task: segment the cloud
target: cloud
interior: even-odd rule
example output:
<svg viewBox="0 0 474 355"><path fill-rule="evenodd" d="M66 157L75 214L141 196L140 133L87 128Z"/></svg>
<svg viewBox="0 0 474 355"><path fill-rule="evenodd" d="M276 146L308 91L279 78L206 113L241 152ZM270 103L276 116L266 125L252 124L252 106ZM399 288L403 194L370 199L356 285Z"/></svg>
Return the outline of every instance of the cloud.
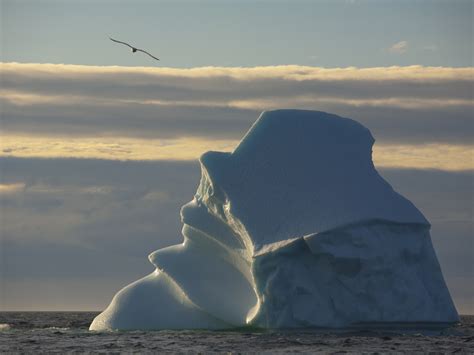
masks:
<svg viewBox="0 0 474 355"><path fill-rule="evenodd" d="M30 157L43 158L88 158L122 160L196 160L208 150L231 151L238 145L238 140L208 139L197 137L189 137L162 139L148 138L150 139L136 138L106 137L101 138L93 137L25 136L6 135L0 143L0 156Z"/></svg>
<svg viewBox="0 0 474 355"><path fill-rule="evenodd" d="M376 145L373 149L373 159L376 167L414 168L417 169L437 169L451 171L474 170L474 146L470 145L425 144L419 145Z"/></svg>
<svg viewBox="0 0 474 355"><path fill-rule="evenodd" d="M293 107L326 111L353 118L367 126L381 145L420 145L433 144L465 146L472 143L472 93L474 69L412 66L377 68L323 68L291 65L247 68L208 67L187 69L166 68L80 66L72 65L1 63L2 85L0 103L2 107L2 156L25 156L131 159L193 159L206 149L227 149L243 136L262 110Z"/></svg>
<svg viewBox="0 0 474 355"><path fill-rule="evenodd" d="M68 248L93 249L104 252L109 251L117 253L125 252L135 255L145 256L155 248L168 245L176 241L181 231L179 211L182 205L192 199L195 188L199 181L199 165L194 162L127 162L100 160L68 159L35 159L1 158L0 163L2 171L0 182L2 186L19 186L8 194L0 194L0 207L2 222L2 242L23 243L38 243L43 242L63 245ZM130 246L130 235L135 239L134 245Z"/></svg>
<svg viewBox="0 0 474 355"><path fill-rule="evenodd" d="M388 50L392 53L402 54L406 52L408 48L408 42L406 41L401 41L392 45Z"/></svg>
<svg viewBox="0 0 474 355"><path fill-rule="evenodd" d="M195 102L207 102L233 100L260 97L292 97L311 92L344 98L374 98L399 96L404 97L435 96L459 97L460 92L453 91L457 85L473 81L465 75L472 74L472 68L427 67L420 66L360 68L325 68L293 65L257 67L205 67L186 69L171 68L79 66L75 65L2 63L3 89L12 97L16 94L46 95L50 98L58 97L82 97L131 101L160 100L170 102L190 101ZM417 82L424 85L409 85ZM449 86L444 89L440 84Z"/></svg>
<svg viewBox="0 0 474 355"><path fill-rule="evenodd" d="M473 298L464 285L472 283L472 112L473 68L400 67L378 68L323 68L296 66L245 68L195 68L191 69L106 67L42 64L2 63L1 69L2 138L0 142L0 202L2 265L0 272L4 292L3 308L54 306L52 300L65 309L81 305L82 309L103 307L118 288L152 270L145 256L151 251L181 241L179 207L192 198L199 180L199 167L195 160L204 150L231 150L263 109L291 107L322 110L353 118L370 128L376 139L374 159L381 172L396 189L415 202L433 224L433 239L446 278L456 301L467 311L466 301ZM75 290L57 297L58 288L37 285L56 285ZM109 280L97 282L97 269ZM98 298L90 299L91 285ZM18 298L19 293L32 297Z"/></svg>
<svg viewBox="0 0 474 355"><path fill-rule="evenodd" d="M64 309L97 309L105 306L117 289L153 270L146 257L151 251L182 241L179 208L192 199L200 177L199 165L195 162L157 161L117 161L93 159L44 159L0 158L1 169L0 184L23 186L12 193L0 196L2 227L2 264L0 275L5 291L3 309L36 309L54 307L53 300ZM414 202L432 223L432 238L446 279L461 311L467 312L470 306L464 301L472 298L472 288L465 287L474 281L472 266L472 172L451 172L428 170L382 168L380 172L395 189ZM79 293L66 292L56 295L58 287L40 287L41 292L34 292L42 280L46 286L56 284L73 289ZM97 279L97 270L101 270L101 283ZM460 278L468 282L464 284L459 283ZM17 297L20 291L27 296Z"/></svg>
<svg viewBox="0 0 474 355"><path fill-rule="evenodd" d="M238 144L239 140L206 139L193 137L168 139L150 139L110 137L97 138L42 136L26 136L6 135L0 143L0 156L6 157L10 156L28 158L89 158L119 160L137 160L141 161L154 160L196 160L205 152L211 150L232 152ZM439 169L451 171L467 170L474 169L474 146L467 144L445 144L441 143L421 144L398 144L376 143L373 149L373 159L376 167L383 167Z"/></svg>
<svg viewBox="0 0 474 355"><path fill-rule="evenodd" d="M20 191L25 188L25 184L21 183L1 184L0 182L0 197L1 195L12 194Z"/></svg>

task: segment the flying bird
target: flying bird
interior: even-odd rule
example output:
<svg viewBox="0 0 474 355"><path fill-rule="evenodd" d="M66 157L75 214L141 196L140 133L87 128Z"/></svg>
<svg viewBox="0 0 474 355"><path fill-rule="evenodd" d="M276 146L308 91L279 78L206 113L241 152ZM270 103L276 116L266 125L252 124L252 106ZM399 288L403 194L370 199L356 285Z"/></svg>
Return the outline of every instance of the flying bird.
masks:
<svg viewBox="0 0 474 355"><path fill-rule="evenodd" d="M131 48L133 53L137 52L142 52L146 54L154 59L159 61L159 58L156 57L144 50L134 47L127 43L117 40L114 39L110 37L109 38L111 41L125 45Z"/></svg>

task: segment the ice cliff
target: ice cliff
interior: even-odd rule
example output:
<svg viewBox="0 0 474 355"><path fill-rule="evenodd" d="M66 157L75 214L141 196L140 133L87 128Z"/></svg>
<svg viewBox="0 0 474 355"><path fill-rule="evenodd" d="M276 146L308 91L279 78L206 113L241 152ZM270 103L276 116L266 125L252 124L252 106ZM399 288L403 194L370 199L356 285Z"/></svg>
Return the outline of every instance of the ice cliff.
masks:
<svg viewBox="0 0 474 355"><path fill-rule="evenodd" d="M397 193L375 170L371 157L374 140L369 130L353 120L318 111L278 110L263 113L232 153L207 152L200 158L202 177L194 199L181 209L184 243L153 252L148 258L157 267L154 272L119 291L105 311L95 318L89 329L95 330L118 329L160 329L227 328L248 325L270 328L305 327L339 327L371 323L410 323L414 322L449 323L458 321L458 316L444 281L431 241L428 221L412 203Z"/></svg>

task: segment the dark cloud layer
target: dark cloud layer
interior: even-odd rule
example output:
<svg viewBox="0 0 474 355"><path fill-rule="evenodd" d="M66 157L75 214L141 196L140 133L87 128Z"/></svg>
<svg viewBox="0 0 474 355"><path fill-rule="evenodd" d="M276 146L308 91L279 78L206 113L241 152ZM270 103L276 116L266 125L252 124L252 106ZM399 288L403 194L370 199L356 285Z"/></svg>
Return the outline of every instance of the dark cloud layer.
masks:
<svg viewBox="0 0 474 355"><path fill-rule="evenodd" d="M63 306L77 309L77 305L92 309L104 307L118 287L154 270L146 257L153 250L182 241L179 208L192 198L200 178L199 165L195 162L182 162L164 161L154 162L65 159L36 159L0 158L0 184L17 184L18 190L1 195L2 237L1 273L4 307L30 307L33 302L40 307L50 307L47 298L57 299L55 284L70 285L72 279L83 286L64 293ZM382 175L400 192L415 203L432 223L432 238L446 279L455 300L462 311L474 313L473 303L474 291L469 285L474 283L472 226L473 214L472 198L473 172L445 172L433 170L411 170L381 169ZM44 288L37 296L34 291L41 280L52 289ZM27 290L31 294L17 299L14 293ZM97 282L97 274L101 275L103 281Z"/></svg>
<svg viewBox="0 0 474 355"><path fill-rule="evenodd" d="M396 67L359 69L355 68L333 69L293 66L250 68L198 68L190 69L103 67L7 63L2 66L2 129L7 133L21 133L41 135L82 136L99 137L105 135L126 137L165 138L196 136L226 139L240 137L262 110L281 108L302 108L326 111L357 119L368 126L379 141L411 143L443 142L468 144L473 139L473 68Z"/></svg>
<svg viewBox="0 0 474 355"><path fill-rule="evenodd" d="M183 106L176 105L172 107L147 104L118 104L112 108L97 104L74 104L65 108L41 104L15 108L11 103L4 103L4 118L1 126L5 131L52 136L99 136L103 135L150 138L171 138L183 136L198 136L223 139L235 139L241 137L260 114L260 110L217 107ZM355 119L368 127L379 142L388 143L428 143L437 142L461 144L468 144L472 142L474 127L472 107L464 106L411 109L396 107L384 108L367 105L352 106L344 104L331 104L325 103L315 107L309 104L301 104L299 108L320 110L334 113Z"/></svg>
<svg viewBox="0 0 474 355"><path fill-rule="evenodd" d="M26 133L34 135L57 136L88 136L97 137L103 135L126 137L161 138L172 138L184 136L216 137L220 139L240 137L259 115L261 111L224 107L185 106L177 104L172 106L141 103L116 103L112 106L94 102L67 103L67 97L65 101L62 105L41 104L23 105L19 106L5 101L0 101L3 107L3 117L2 127L5 131L19 133Z"/></svg>
<svg viewBox="0 0 474 355"><path fill-rule="evenodd" d="M220 100L239 100L259 98L297 97L309 94L319 97L335 97L343 99L421 98L428 99L472 99L472 72L467 68L456 69L448 68L399 67L359 69L355 68L331 69L312 67L290 66L251 68L212 68L176 69L166 68L145 70L115 67L98 67L64 66L59 65L52 67L37 65L37 68L18 64L14 66L9 65L3 69L2 82L4 89L46 95L68 95L136 100L178 100L207 101L211 99Z"/></svg>

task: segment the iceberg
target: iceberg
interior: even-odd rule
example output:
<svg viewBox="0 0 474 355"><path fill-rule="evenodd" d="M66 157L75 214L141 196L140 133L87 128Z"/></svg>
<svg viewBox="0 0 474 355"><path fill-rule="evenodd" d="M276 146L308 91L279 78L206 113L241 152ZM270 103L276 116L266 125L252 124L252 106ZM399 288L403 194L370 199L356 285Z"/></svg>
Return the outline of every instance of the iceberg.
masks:
<svg viewBox="0 0 474 355"><path fill-rule="evenodd" d="M355 121L324 112L299 110L264 111L233 152L207 152L200 157L202 176L194 198L181 209L183 243L155 251L148 257L156 270L118 292L110 304L91 324L90 330L136 329L219 329L249 326L268 328L345 327L361 324L456 323L459 319L443 277L429 234L430 224L419 210L408 200L396 192L376 171L371 158L374 140L369 130Z"/></svg>

